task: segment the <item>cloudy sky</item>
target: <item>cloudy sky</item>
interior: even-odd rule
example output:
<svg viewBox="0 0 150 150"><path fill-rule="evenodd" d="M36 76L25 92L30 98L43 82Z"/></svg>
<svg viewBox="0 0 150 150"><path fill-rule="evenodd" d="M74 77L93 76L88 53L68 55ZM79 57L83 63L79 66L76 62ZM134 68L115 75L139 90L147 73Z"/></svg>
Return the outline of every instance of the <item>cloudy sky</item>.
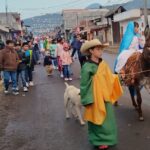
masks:
<svg viewBox="0 0 150 150"><path fill-rule="evenodd" d="M78 8L84 8L90 4L93 3L100 3L101 5L105 5L117 3L123 3L127 1L132 1L130 0L4 0L0 0L0 12L4 12L5 11L5 7L6 1L7 1L8 5L8 11L11 12L17 12L21 13L21 17L24 19L25 18L27 18L39 15L43 15L47 13L59 12L63 9Z"/></svg>

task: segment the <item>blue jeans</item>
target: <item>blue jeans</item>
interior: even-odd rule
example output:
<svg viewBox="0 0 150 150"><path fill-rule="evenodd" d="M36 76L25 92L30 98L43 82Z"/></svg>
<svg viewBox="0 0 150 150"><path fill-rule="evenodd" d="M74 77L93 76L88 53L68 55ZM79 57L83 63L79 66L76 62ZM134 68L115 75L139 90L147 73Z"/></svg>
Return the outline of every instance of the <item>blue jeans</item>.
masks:
<svg viewBox="0 0 150 150"><path fill-rule="evenodd" d="M41 60L40 59L40 52L38 51L34 51L33 54L33 56L37 64L37 61Z"/></svg>
<svg viewBox="0 0 150 150"><path fill-rule="evenodd" d="M53 67L58 67L58 65L57 58L52 58L52 63Z"/></svg>
<svg viewBox="0 0 150 150"><path fill-rule="evenodd" d="M10 78L12 82L12 88L14 91L17 87L17 75L16 71L3 71L3 75L4 81L5 90L8 90L10 82Z"/></svg>
<svg viewBox="0 0 150 150"><path fill-rule="evenodd" d="M70 70L68 69L70 69L69 66L70 65L63 65L63 72L64 78L70 78Z"/></svg>
<svg viewBox="0 0 150 150"><path fill-rule="evenodd" d="M33 81L32 68L28 66L27 67L25 72L27 72L25 74L26 82L29 82Z"/></svg>
<svg viewBox="0 0 150 150"><path fill-rule="evenodd" d="M21 79L23 87L26 87L26 70L21 70L17 71L17 85L19 82L19 77L20 75Z"/></svg>
<svg viewBox="0 0 150 150"><path fill-rule="evenodd" d="M72 70L71 65L68 66L70 75L73 75L73 71Z"/></svg>

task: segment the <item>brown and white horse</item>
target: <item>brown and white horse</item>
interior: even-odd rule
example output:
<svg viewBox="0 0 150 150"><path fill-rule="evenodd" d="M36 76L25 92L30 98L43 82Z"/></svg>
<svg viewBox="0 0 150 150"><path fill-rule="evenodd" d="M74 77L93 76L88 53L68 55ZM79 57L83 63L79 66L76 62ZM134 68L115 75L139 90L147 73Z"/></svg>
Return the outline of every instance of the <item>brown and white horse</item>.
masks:
<svg viewBox="0 0 150 150"><path fill-rule="evenodd" d="M149 92L150 94L150 30L148 26L145 31L146 31L145 34L146 42L143 51L143 53L138 53L138 52L133 54L128 60L123 70L124 70L125 75L123 79L123 83L124 82L126 86L128 86L130 93L133 105L136 109L138 112L140 122L141 121L145 120L144 119L141 106L142 104L142 99L140 89L144 86ZM137 97L137 100L135 100L135 97Z"/></svg>

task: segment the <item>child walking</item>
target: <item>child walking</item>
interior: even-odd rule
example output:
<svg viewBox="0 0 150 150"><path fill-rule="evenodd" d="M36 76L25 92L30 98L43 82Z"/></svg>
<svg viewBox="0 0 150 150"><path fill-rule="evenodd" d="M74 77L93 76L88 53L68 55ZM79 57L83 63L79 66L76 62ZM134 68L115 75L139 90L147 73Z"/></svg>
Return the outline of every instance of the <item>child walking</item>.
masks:
<svg viewBox="0 0 150 150"><path fill-rule="evenodd" d="M52 62L53 67L54 69L58 69L57 56L57 46L55 38L54 40L53 38L52 43L50 46L50 54Z"/></svg>
<svg viewBox="0 0 150 150"><path fill-rule="evenodd" d="M72 59L70 53L70 49L69 51L70 48L68 44L69 43L64 43L63 46L63 50L60 57L62 61L63 70L64 80L67 81L69 80L70 82L72 80L70 72L70 66L72 62Z"/></svg>
<svg viewBox="0 0 150 150"><path fill-rule="evenodd" d="M44 66L48 76L52 75L53 67L51 58L50 53L48 50L45 54L46 55L44 59Z"/></svg>
<svg viewBox="0 0 150 150"><path fill-rule="evenodd" d="M26 83L27 87L32 86L34 86L33 79L33 73L35 62L35 60L33 56L33 50L32 41L27 41L29 42L25 42L23 43L23 47L24 47L28 48L27 47L29 48L25 50L25 57L27 57L29 61L27 65L26 72L26 79L27 85Z"/></svg>
<svg viewBox="0 0 150 150"><path fill-rule="evenodd" d="M80 85L81 95L81 101L82 103L85 107L85 111L84 118L88 123L88 131L90 143L94 146L98 147L98 149L108 149L109 147L117 144L117 130L113 108L112 106L122 94L122 89L117 75L112 74L109 67L105 61L101 58L103 48L107 46L108 45L103 45L99 40L95 39L84 43L81 48L81 52L84 54L88 55L89 60L88 58L87 62L83 65L81 72L81 81Z"/></svg>
<svg viewBox="0 0 150 150"><path fill-rule="evenodd" d="M19 62L17 70L17 89L19 92L19 77L21 77L22 84L23 86L23 90L24 92L28 92L28 89L26 83L26 73L27 65L29 61L29 58L25 56L25 51L28 50L28 45L26 45L24 44L21 50L21 45L20 43L16 43L15 45L15 49L17 53L19 58Z"/></svg>

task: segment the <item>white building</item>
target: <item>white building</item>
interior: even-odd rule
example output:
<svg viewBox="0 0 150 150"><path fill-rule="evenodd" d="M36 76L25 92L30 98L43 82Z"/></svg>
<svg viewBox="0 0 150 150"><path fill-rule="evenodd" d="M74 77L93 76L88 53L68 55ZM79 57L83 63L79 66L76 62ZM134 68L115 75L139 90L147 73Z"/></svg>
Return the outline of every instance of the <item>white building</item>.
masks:
<svg viewBox="0 0 150 150"><path fill-rule="evenodd" d="M128 11L115 15L114 18L114 22L119 22L120 24L120 28L121 38L126 30L127 25L129 21L134 21L139 23L140 34L142 34L143 36L145 27L144 11L143 9L142 9L133 9ZM148 15L149 13L148 17L149 23L150 25L150 9L148 9Z"/></svg>

